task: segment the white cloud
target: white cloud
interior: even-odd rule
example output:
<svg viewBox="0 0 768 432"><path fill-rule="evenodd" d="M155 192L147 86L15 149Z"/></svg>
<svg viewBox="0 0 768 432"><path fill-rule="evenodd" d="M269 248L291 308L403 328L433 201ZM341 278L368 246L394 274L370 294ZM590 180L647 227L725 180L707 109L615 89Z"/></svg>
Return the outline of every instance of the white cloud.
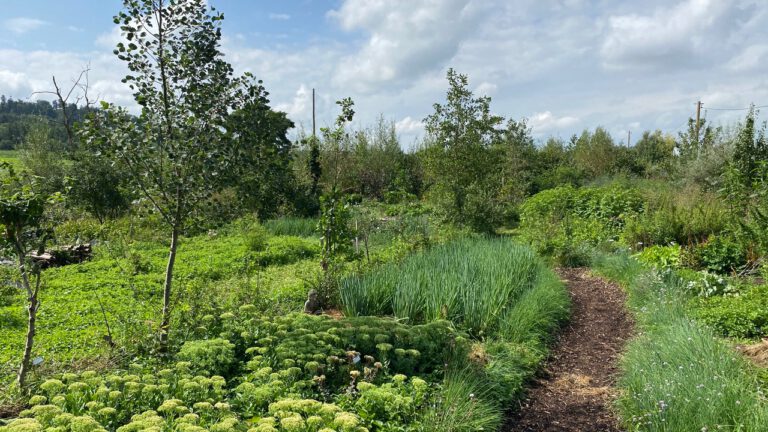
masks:
<svg viewBox="0 0 768 432"><path fill-rule="evenodd" d="M755 71L760 69L765 70L766 66L768 66L768 44L755 44L747 47L740 53L734 57L727 63L727 68L735 72Z"/></svg>
<svg viewBox="0 0 768 432"><path fill-rule="evenodd" d="M395 125L396 131L401 134L415 135L420 134L424 131L424 125L422 121L416 120L408 116L396 122Z"/></svg>
<svg viewBox="0 0 768 432"><path fill-rule="evenodd" d="M499 87L495 84L487 82L483 82L475 88L474 93L481 96L493 96L496 92Z"/></svg>
<svg viewBox="0 0 768 432"><path fill-rule="evenodd" d="M18 34L23 34L40 28L49 24L48 22L39 19L24 17L18 17L5 20L4 23L5 27L12 32Z"/></svg>
<svg viewBox="0 0 768 432"><path fill-rule="evenodd" d="M49 95L35 93L51 91L53 87L51 76L55 75L59 84L67 88L83 69L90 64L90 96L135 109L135 104L129 89L119 81L125 73L124 65L116 59L113 55L93 52L83 53L49 51L45 50L31 51L0 49L0 56L3 60L3 65L0 71L0 94L20 99L37 98L51 98Z"/></svg>
<svg viewBox="0 0 768 432"><path fill-rule="evenodd" d="M704 0L687 0L676 4L658 8L650 15L633 13L610 16L608 20L609 31L600 50L606 65L614 68L647 67L671 68L696 64L730 47L738 38L738 34L749 20L749 16L754 8L753 4L745 5L740 1Z"/></svg>
<svg viewBox="0 0 768 432"><path fill-rule="evenodd" d="M312 102L311 97L311 91L302 83L295 94L291 103L282 103L275 106L276 109L287 113L289 117L294 119L301 118L305 118L311 115L311 106Z"/></svg>
<svg viewBox="0 0 768 432"><path fill-rule="evenodd" d="M2 82L4 87L11 92L17 91L24 86L27 82L25 75L23 73L6 70L0 70L0 82Z"/></svg>
<svg viewBox="0 0 768 432"><path fill-rule="evenodd" d="M292 17L288 14L280 13L270 13L268 17L272 20L281 20L286 21L284 20L288 20Z"/></svg>
<svg viewBox="0 0 768 432"><path fill-rule="evenodd" d="M339 9L328 13L347 31L360 30L369 35L361 48L355 53L346 57L336 71L337 83L344 83L362 92L371 91L383 84L399 84L403 80L412 80L430 70L443 67L456 53L462 41L477 30L481 10L472 0L395 0L391 1L375 0L346 0Z"/></svg>
<svg viewBox="0 0 768 432"><path fill-rule="evenodd" d="M556 132L561 129L566 129L576 125L579 121L579 119L575 117L569 116L558 117L554 115L549 110L548 111L535 113L529 118L529 125L536 134Z"/></svg>

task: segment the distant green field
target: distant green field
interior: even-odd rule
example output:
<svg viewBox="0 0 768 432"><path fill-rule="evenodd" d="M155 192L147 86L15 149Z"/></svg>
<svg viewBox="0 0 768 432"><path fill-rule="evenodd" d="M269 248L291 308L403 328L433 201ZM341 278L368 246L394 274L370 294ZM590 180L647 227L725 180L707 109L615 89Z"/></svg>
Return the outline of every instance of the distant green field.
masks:
<svg viewBox="0 0 768 432"><path fill-rule="evenodd" d="M0 150L0 162L6 162L10 164L15 167L21 166L21 162L19 158L19 152L16 150Z"/></svg>

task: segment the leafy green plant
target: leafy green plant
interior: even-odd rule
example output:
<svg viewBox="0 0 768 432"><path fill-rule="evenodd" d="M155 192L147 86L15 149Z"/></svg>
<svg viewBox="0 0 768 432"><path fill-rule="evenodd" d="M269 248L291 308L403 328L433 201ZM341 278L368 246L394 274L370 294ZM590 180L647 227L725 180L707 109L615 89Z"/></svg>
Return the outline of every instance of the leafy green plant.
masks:
<svg viewBox="0 0 768 432"><path fill-rule="evenodd" d="M738 270L746 264L746 251L744 247L732 237L720 236L712 236L708 241L699 245L694 249L693 254L695 260L700 267L709 271L720 274L727 274Z"/></svg>
<svg viewBox="0 0 768 432"><path fill-rule="evenodd" d="M660 269L675 269L680 267L682 263L682 248L678 245L661 246L660 244L644 248L636 256L638 260L649 265L655 266Z"/></svg>
<svg viewBox="0 0 768 432"><path fill-rule="evenodd" d="M188 341L183 344L177 355L178 359L189 362L197 373L208 373L214 375L219 375L228 376L232 368L235 361L235 345L225 339L217 338L209 340L198 340Z"/></svg>

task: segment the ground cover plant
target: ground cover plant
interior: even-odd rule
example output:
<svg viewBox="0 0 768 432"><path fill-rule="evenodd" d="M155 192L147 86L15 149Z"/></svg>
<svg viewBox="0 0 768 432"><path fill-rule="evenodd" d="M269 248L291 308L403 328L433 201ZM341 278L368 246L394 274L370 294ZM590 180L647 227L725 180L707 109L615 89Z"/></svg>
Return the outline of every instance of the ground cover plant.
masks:
<svg viewBox="0 0 768 432"><path fill-rule="evenodd" d="M496 266L479 265L472 274L480 280L491 281L494 276L522 282L495 295L509 296L502 309L482 310L488 324L479 335L471 323L484 320L461 321L456 314L415 319L408 324L392 318L354 317L340 319L299 314L272 317L256 304L205 309L210 313L181 327L192 326L175 356L159 365L152 362L133 364L126 370L57 375L39 385L27 411L2 431L53 427L127 431L164 426L181 430L250 430L271 431L368 430L459 431L492 430L499 426L507 403L519 395L545 355L546 340L567 315L568 299L558 279L527 249L506 240L468 239L451 248L474 250L478 259L488 261L501 251L515 257ZM407 268L411 260L440 268L430 255L443 250L440 246L425 253L427 262L418 254L405 259L402 265ZM493 321L492 314L503 314L506 319Z"/></svg>

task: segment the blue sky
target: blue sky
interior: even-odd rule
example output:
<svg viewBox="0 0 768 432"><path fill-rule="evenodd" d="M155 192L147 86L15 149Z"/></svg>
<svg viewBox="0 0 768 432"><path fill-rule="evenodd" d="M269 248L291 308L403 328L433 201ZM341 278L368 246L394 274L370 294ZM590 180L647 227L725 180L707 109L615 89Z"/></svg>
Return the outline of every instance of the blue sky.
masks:
<svg viewBox="0 0 768 432"><path fill-rule="evenodd" d="M333 102L349 95L356 101L357 127L370 126L379 115L396 123L406 146L412 143L423 133L422 119L431 112L433 103L442 100L446 91L445 72L450 66L469 76L473 91L493 98L492 109L499 114L517 119L527 118L537 137L559 136L565 138L586 128L604 126L621 142L629 129L635 137L648 128L675 133L694 112L695 101L703 100L707 120L728 125L744 115L743 111L706 110L710 108L742 108L751 103L768 106L768 3L763 0L661 0L632 1L600 0L417 0L209 0L225 14L223 51L238 71L251 71L265 82L274 106L287 112L296 123L308 127L311 117L311 88L318 90L318 114L321 124L331 122L336 114ZM126 71L110 51L121 35L110 19L122 7L119 0L30 0L4 2L0 25L0 93L23 99L34 97L33 92L48 90L52 73L61 81L73 77L86 64L90 64L92 90L102 99L133 107L129 91L119 81Z"/></svg>

